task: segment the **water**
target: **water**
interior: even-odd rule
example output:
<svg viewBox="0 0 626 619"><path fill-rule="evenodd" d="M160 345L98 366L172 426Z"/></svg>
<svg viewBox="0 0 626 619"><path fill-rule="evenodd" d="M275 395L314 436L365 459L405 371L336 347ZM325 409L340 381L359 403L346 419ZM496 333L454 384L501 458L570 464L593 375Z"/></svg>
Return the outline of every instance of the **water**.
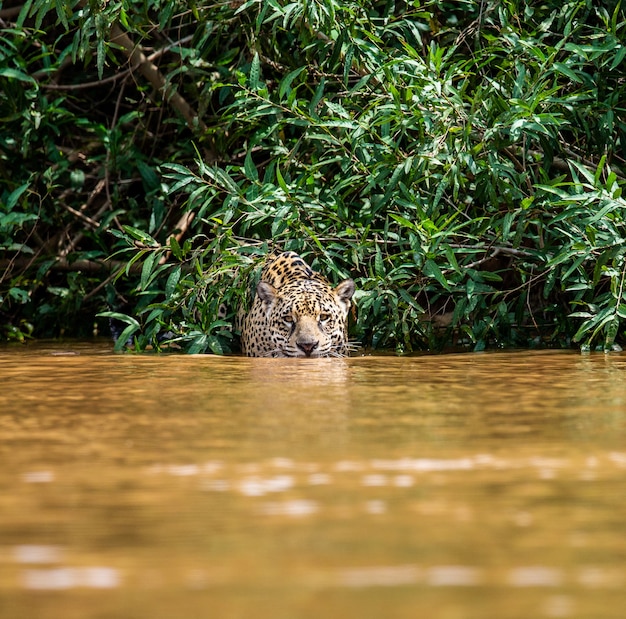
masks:
<svg viewBox="0 0 626 619"><path fill-rule="evenodd" d="M626 355L585 355L564 352L471 354L408 358L364 357L342 360L300 360L113 355L108 344L52 344L0 349L0 619L217 618L221 619L366 618L493 619L558 617L623 619L626 605Z"/></svg>

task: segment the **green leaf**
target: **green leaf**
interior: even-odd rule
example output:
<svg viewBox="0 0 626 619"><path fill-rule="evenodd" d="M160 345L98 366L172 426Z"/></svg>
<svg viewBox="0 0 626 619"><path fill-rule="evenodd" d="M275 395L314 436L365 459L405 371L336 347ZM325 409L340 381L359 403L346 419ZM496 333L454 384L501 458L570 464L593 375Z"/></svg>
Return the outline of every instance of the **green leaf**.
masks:
<svg viewBox="0 0 626 619"><path fill-rule="evenodd" d="M251 90L255 91L259 89L260 65L260 60L258 52L255 52L250 66L249 77L248 85Z"/></svg>
<svg viewBox="0 0 626 619"><path fill-rule="evenodd" d="M102 79L103 74L104 70L104 64L106 52L105 49L105 43L103 39L98 40L96 45L97 53L97 69L99 78Z"/></svg>
<svg viewBox="0 0 626 619"><path fill-rule="evenodd" d="M316 89L313 97L309 106L309 112L312 116L316 116L316 109L323 95L326 81L324 77L322 77Z"/></svg>
<svg viewBox="0 0 626 619"><path fill-rule="evenodd" d="M129 324L122 332L116 341L114 345L114 352L120 352L127 346L127 342L131 339L133 335L139 331L139 325Z"/></svg>
<svg viewBox="0 0 626 619"><path fill-rule="evenodd" d="M201 334L193 339L192 343L187 350L188 354L197 354L204 353L208 345L209 340L209 336L205 334Z"/></svg>
<svg viewBox="0 0 626 619"><path fill-rule="evenodd" d="M376 247L375 257L374 264L376 277L383 278L385 274L385 271L383 261L382 254L379 247Z"/></svg>
<svg viewBox="0 0 626 619"><path fill-rule="evenodd" d="M583 80L580 77L580 76L564 64L562 63L556 62L552 64L553 70L567 77L576 83L582 83Z"/></svg>
<svg viewBox="0 0 626 619"><path fill-rule="evenodd" d="M349 44L345 52L344 61L344 66L343 77L344 85L347 87L349 83L349 78L355 51L353 45Z"/></svg>
<svg viewBox="0 0 626 619"><path fill-rule="evenodd" d="M33 85L37 85L36 80L27 74L21 71L11 68L5 67L0 69L0 77L5 77L9 79L13 79L32 84Z"/></svg>
<svg viewBox="0 0 626 619"><path fill-rule="evenodd" d="M136 164L145 186L148 191L156 190L160 185L160 180L153 167L150 166L141 160L137 160Z"/></svg>
<svg viewBox="0 0 626 619"><path fill-rule="evenodd" d="M248 149L244 162L244 169L246 178L254 182L258 182L259 178L257 169L252 159L252 151Z"/></svg>
<svg viewBox="0 0 626 619"><path fill-rule="evenodd" d="M168 300L171 297L175 291L181 276L181 266L177 265L171 272L166 282L165 289L165 295Z"/></svg>
<svg viewBox="0 0 626 619"><path fill-rule="evenodd" d="M303 72L306 73L307 67L299 67L286 75L281 81L279 87L279 97L281 100L288 96L291 92L291 86L294 80L302 74Z"/></svg>
<svg viewBox="0 0 626 619"><path fill-rule="evenodd" d="M410 230L416 230L417 228L414 222L410 221L405 217L401 215L394 213L390 213L391 218L393 219L404 227Z"/></svg>
<svg viewBox="0 0 626 619"><path fill-rule="evenodd" d="M225 352L218 337L209 334L208 339L208 344L211 351L215 354L221 355Z"/></svg>
<svg viewBox="0 0 626 619"><path fill-rule="evenodd" d="M403 288L398 289L400 297L404 300L414 309L421 313L424 313L424 309L418 304L415 298L408 294Z"/></svg>
<svg viewBox="0 0 626 619"><path fill-rule="evenodd" d="M5 207L7 211L11 211L15 206L18 202L21 196L27 191L30 186L30 181L20 186L10 193L8 197L6 198Z"/></svg>
<svg viewBox="0 0 626 619"><path fill-rule="evenodd" d="M151 247L156 247L160 245L153 237L141 230L132 226L126 225L122 226L124 232L134 239L138 241L144 245Z"/></svg>
<svg viewBox="0 0 626 619"><path fill-rule="evenodd" d="M624 60L626 56L626 45L620 45L618 53L615 56L610 66L611 72L621 65ZM616 12L618 8L616 5Z"/></svg>
<svg viewBox="0 0 626 619"><path fill-rule="evenodd" d="M169 246L173 256L178 260L182 260L183 256L180 245L176 237L172 235L169 238Z"/></svg>
<svg viewBox="0 0 626 619"><path fill-rule="evenodd" d="M450 291L450 286L439 267L432 259L426 259L423 269L424 274L437 280L446 290Z"/></svg>
<svg viewBox="0 0 626 619"><path fill-rule="evenodd" d="M620 323L619 318L615 317L605 325L605 332L604 349L606 353L611 350L614 344Z"/></svg>
<svg viewBox="0 0 626 619"><path fill-rule="evenodd" d="M122 313L111 311L106 311L95 314L98 317L104 317L112 319L117 320L126 324L134 326L138 329L140 328L139 322L133 317Z"/></svg>
<svg viewBox="0 0 626 619"><path fill-rule="evenodd" d="M30 297L28 291L21 288L15 287L11 287L8 291L8 296L16 301L21 304L24 304L30 301Z"/></svg>
<svg viewBox="0 0 626 619"><path fill-rule="evenodd" d="M275 169L277 181L280 187L285 193L285 194L289 195L289 189L284 179L278 165Z"/></svg>
<svg viewBox="0 0 626 619"><path fill-rule="evenodd" d="M156 252L152 252L148 254L148 255L143 264L141 274L140 284L139 288L145 291L148 287L151 280L151 276L157 264L160 257Z"/></svg>

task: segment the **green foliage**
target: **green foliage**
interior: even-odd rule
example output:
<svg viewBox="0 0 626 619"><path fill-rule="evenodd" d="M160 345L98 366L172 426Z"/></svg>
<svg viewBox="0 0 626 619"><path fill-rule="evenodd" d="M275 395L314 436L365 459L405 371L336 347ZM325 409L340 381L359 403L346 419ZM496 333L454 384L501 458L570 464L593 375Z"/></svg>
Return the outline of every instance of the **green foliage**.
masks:
<svg viewBox="0 0 626 619"><path fill-rule="evenodd" d="M232 317L249 296L259 258L275 247L296 250L334 281L352 275L358 286L352 337L369 346L407 351L462 345L478 350L495 346L581 345L609 350L623 343L626 314L624 239L626 18L620 2L427 1L407 3L322 0L252 0L227 3L137 2L62 4L48 0L30 0L0 38L0 245L4 272L0 280L0 322L4 338L91 331L95 313L123 324L118 348L131 339L137 349L179 347L191 353L236 351ZM126 33L158 67L158 72L128 68L129 51L117 31Z"/></svg>

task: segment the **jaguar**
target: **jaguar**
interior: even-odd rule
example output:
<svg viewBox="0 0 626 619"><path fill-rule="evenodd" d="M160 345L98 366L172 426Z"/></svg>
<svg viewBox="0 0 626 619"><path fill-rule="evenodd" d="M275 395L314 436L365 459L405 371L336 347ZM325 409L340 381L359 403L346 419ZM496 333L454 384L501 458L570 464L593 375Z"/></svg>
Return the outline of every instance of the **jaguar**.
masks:
<svg viewBox="0 0 626 619"><path fill-rule="evenodd" d="M242 352L249 357L306 357L310 358L347 356L353 346L348 340L347 319L356 285L352 279L346 279L333 288L326 278L314 270L295 252L283 252L269 256L263 268L250 311L244 315L241 324L241 338Z"/></svg>

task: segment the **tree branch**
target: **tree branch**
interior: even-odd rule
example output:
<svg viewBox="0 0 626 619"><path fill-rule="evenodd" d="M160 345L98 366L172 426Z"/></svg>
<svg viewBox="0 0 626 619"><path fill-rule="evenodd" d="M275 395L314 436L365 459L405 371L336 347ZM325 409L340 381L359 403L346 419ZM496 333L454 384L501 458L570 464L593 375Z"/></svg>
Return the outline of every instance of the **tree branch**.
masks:
<svg viewBox="0 0 626 619"><path fill-rule="evenodd" d="M55 261L49 268L55 271L96 273L105 272L112 272L126 267L127 262L110 260L103 261L89 260L83 260L69 261L64 257L56 257ZM35 262L30 258L19 258L14 260L6 259L0 261L0 271L10 267L17 268L29 268ZM137 273L141 271L142 264L132 264L130 271Z"/></svg>
<svg viewBox="0 0 626 619"><path fill-rule="evenodd" d="M172 85L168 86L165 78L156 66L145 55L139 45L134 44L128 35L123 31L116 22L111 29L111 43L120 47L127 57L132 70L137 70L144 78L150 82L157 91L162 92L165 98L172 107L181 114L189 127L195 132L206 132L207 127L188 103L175 89Z"/></svg>

